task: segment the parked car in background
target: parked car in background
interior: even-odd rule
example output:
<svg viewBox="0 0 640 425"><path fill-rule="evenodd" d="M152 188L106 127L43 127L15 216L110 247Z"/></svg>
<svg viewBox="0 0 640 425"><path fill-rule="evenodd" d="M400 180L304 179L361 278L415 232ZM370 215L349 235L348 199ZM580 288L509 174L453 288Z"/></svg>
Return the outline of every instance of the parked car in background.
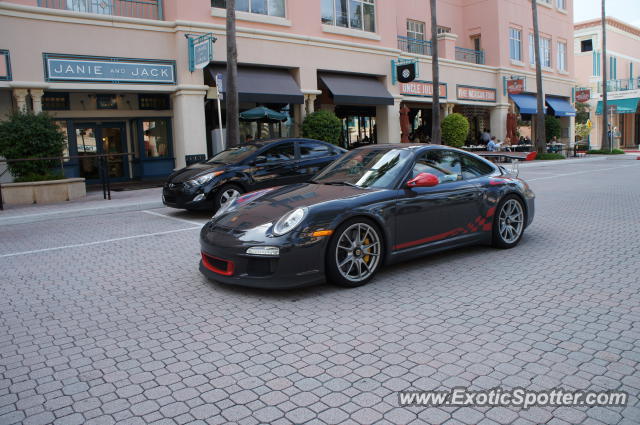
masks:
<svg viewBox="0 0 640 425"><path fill-rule="evenodd" d="M252 142L220 152L207 161L190 165L171 174L164 185L163 192L163 203L170 207L192 210L206 210L215 211L240 194L270 187L305 182L322 169L347 151L328 143L312 139L288 138Z"/></svg>
<svg viewBox="0 0 640 425"><path fill-rule="evenodd" d="M474 154L439 145L395 144L362 147L351 151L324 169L309 182L262 190L241 196L225 206L203 227L200 238L202 255L199 270L210 279L228 284L269 288L287 288L322 282L326 279L339 285L354 287L367 283L383 265L465 245L488 244L498 248L511 248L517 245L534 215L534 195L527 183L508 171Z"/></svg>

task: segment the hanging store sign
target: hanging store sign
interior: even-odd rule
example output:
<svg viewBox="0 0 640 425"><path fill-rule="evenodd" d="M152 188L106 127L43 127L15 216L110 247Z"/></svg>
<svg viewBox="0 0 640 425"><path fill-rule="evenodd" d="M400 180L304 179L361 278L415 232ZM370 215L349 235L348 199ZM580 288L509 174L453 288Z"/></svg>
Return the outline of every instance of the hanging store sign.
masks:
<svg viewBox="0 0 640 425"><path fill-rule="evenodd" d="M176 84L175 61L169 60L133 59L124 58L77 56L52 54L44 53L45 80L53 82L77 81L103 83L132 83L155 84Z"/></svg>
<svg viewBox="0 0 640 425"><path fill-rule="evenodd" d="M496 89L479 87L460 85L456 85L456 90L457 100L468 100L486 102L496 102L497 94Z"/></svg>
<svg viewBox="0 0 640 425"><path fill-rule="evenodd" d="M397 78L400 83L406 83L413 82L416 77L416 63L406 63L404 64L398 64L396 67L396 72Z"/></svg>
<svg viewBox="0 0 640 425"><path fill-rule="evenodd" d="M408 83L400 83L400 93L408 96L429 97L433 97L433 83L425 81L415 81ZM439 95L442 99L447 97L447 83L440 83Z"/></svg>
<svg viewBox="0 0 640 425"><path fill-rule="evenodd" d="M523 92L525 87L524 84L524 79L510 79L506 81L507 89L508 94L519 94Z"/></svg>
<svg viewBox="0 0 640 425"><path fill-rule="evenodd" d="M213 44L217 39L211 34L207 34L199 36L190 34L187 34L189 59L189 69L192 73L197 69L204 69L213 59L214 52L213 48Z"/></svg>
<svg viewBox="0 0 640 425"><path fill-rule="evenodd" d="M575 98L576 102L583 103L588 103L591 97L590 89L580 89L575 91Z"/></svg>

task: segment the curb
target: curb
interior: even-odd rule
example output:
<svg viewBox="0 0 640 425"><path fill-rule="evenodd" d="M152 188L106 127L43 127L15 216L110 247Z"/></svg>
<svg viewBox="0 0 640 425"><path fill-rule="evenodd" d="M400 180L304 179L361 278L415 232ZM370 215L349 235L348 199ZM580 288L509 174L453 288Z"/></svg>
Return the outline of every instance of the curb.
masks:
<svg viewBox="0 0 640 425"><path fill-rule="evenodd" d="M20 215L5 217L0 217L0 226L7 225L24 224L59 219L110 214L122 212L136 211L159 208L163 208L164 204L160 201L152 201L141 203L131 203L112 206L84 208L80 208L71 210L62 210L36 214Z"/></svg>
<svg viewBox="0 0 640 425"><path fill-rule="evenodd" d="M524 168L537 167L541 166L558 165L591 162L605 160L609 158L603 157L594 157L592 158L578 158L574 159L554 160L536 160L532 161L520 162L518 164L519 167Z"/></svg>

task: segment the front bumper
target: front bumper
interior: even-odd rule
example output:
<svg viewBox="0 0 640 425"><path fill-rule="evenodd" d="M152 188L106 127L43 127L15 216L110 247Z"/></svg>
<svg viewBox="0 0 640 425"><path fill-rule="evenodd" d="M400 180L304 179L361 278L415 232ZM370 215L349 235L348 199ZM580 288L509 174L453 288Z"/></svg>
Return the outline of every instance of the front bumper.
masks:
<svg viewBox="0 0 640 425"><path fill-rule="evenodd" d="M200 238L202 255L199 269L209 279L226 284L249 287L276 289L285 289L306 286L324 282L324 255L329 238L302 238L298 235L286 235L276 238L264 236L258 240L243 240L245 235L240 235L238 231L218 229L208 224L202 229ZM255 246L277 246L281 252L277 256L246 255L247 248Z"/></svg>
<svg viewBox="0 0 640 425"><path fill-rule="evenodd" d="M206 193L202 200L194 201L195 197L203 193L202 189L197 187L193 188L179 184L173 185L165 184L163 188L162 199L164 205L175 208L201 210L213 210L213 202L207 198Z"/></svg>

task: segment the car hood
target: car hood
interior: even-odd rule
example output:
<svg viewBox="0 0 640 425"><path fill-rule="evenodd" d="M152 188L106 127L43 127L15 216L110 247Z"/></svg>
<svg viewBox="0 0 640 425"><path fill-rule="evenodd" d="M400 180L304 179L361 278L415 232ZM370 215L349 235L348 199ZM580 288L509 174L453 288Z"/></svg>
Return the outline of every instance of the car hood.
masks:
<svg viewBox="0 0 640 425"><path fill-rule="evenodd" d="M245 195L236 201L237 205L219 217L213 220L215 227L232 228L237 231L243 231L257 227L272 224L288 212L300 207L307 207L312 208L321 204L325 205L330 202L338 204L347 199L360 196L365 196L378 190L374 189L364 189L347 186L328 185L304 183L275 188L271 188Z"/></svg>
<svg viewBox="0 0 640 425"><path fill-rule="evenodd" d="M196 163L176 171L169 176L168 181L172 183L182 183L192 179L200 175L204 174L218 170L224 169L226 165L222 164Z"/></svg>

